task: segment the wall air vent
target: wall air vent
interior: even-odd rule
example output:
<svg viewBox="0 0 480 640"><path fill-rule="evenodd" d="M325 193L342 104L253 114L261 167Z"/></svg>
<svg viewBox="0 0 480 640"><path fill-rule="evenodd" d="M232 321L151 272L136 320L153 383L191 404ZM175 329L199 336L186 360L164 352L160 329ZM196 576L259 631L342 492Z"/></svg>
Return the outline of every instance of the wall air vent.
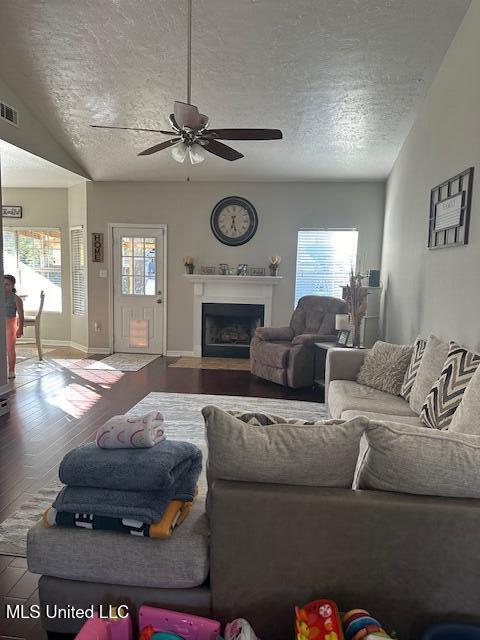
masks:
<svg viewBox="0 0 480 640"><path fill-rule="evenodd" d="M8 105L2 101L0 101L0 119L4 120L17 127L19 126L19 118L18 111L14 108Z"/></svg>

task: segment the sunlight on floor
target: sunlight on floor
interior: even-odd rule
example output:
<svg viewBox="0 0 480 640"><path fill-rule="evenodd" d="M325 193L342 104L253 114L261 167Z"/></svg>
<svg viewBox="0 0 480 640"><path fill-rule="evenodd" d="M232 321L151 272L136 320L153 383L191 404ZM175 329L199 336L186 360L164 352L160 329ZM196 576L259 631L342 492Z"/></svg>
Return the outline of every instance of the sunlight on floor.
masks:
<svg viewBox="0 0 480 640"><path fill-rule="evenodd" d="M101 398L101 394L97 392L91 387L76 383L72 383L54 395L47 398L47 402L53 406L57 407L69 415L75 418L80 418L86 414Z"/></svg>

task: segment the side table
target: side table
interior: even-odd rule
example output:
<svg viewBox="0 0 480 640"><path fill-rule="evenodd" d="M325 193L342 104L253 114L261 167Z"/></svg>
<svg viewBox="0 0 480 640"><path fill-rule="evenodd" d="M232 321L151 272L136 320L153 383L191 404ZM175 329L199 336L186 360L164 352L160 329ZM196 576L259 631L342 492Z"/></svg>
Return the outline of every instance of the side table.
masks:
<svg viewBox="0 0 480 640"><path fill-rule="evenodd" d="M315 349L314 360L314 377L313 388L325 390L325 371L328 349L335 348L339 349L352 348L347 346L338 345L334 342L319 342L314 344Z"/></svg>

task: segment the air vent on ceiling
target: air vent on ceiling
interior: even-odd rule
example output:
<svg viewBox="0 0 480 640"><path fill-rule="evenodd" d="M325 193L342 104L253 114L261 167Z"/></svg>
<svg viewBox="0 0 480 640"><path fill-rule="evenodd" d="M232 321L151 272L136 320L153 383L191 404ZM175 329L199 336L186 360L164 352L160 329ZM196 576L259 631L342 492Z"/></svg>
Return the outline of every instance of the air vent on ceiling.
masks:
<svg viewBox="0 0 480 640"><path fill-rule="evenodd" d="M4 120L17 127L19 126L19 122L18 111L14 108L1 101L0 102L0 119Z"/></svg>

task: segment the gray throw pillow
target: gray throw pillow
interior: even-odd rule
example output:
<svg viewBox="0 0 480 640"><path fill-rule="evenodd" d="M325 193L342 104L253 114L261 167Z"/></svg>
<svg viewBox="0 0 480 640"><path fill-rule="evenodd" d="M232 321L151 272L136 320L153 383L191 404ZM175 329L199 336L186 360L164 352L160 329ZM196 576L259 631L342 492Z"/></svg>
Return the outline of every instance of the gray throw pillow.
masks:
<svg viewBox="0 0 480 640"><path fill-rule="evenodd" d="M405 376L406 371L410 363L412 354L413 347L408 345L400 345L377 341L371 350L367 353L364 361L357 376L357 382L376 389L395 395L400 395L400 393Z"/></svg>
<svg viewBox="0 0 480 640"><path fill-rule="evenodd" d="M479 366L466 388L459 406L455 412L451 423L448 428L449 433L460 433L480 436L480 368Z"/></svg>
<svg viewBox="0 0 480 640"><path fill-rule="evenodd" d="M400 394L405 400L409 400L412 388L415 381L423 354L426 346L427 340L421 337L417 337L414 344L411 359L404 378Z"/></svg>
<svg viewBox="0 0 480 640"><path fill-rule="evenodd" d="M358 477L358 487L362 489L372 489L413 494L471 498L480 498L480 438L475 436L428 429L411 425L405 425L389 422L370 422L366 430L368 448L362 462Z"/></svg>
<svg viewBox="0 0 480 640"><path fill-rule="evenodd" d="M464 392L480 364L480 355L460 346L456 342L451 342L448 355L439 378L435 383L427 396L420 415L421 422L430 428L443 429L449 425L456 410L462 400Z"/></svg>
<svg viewBox="0 0 480 640"><path fill-rule="evenodd" d="M332 424L340 424L344 422L344 420L327 419L320 419L316 421L308 421L304 419L296 418L287 418L275 415L253 411L230 410L226 412L243 422L253 425L260 426L266 426L274 424L307 425Z"/></svg>
<svg viewBox="0 0 480 640"><path fill-rule="evenodd" d="M433 385L439 378L449 351L449 344L442 341L432 334L428 339L418 370L416 377L411 390L409 402L411 408L416 414L420 414L425 400Z"/></svg>
<svg viewBox="0 0 480 640"><path fill-rule="evenodd" d="M352 484L359 452L359 442L369 420L363 417L355 418L342 424L293 425L277 424L261 427L245 423L215 406L207 406L202 411L205 420L209 453L208 462L208 476L210 482L215 479L328 487L349 488Z"/></svg>

